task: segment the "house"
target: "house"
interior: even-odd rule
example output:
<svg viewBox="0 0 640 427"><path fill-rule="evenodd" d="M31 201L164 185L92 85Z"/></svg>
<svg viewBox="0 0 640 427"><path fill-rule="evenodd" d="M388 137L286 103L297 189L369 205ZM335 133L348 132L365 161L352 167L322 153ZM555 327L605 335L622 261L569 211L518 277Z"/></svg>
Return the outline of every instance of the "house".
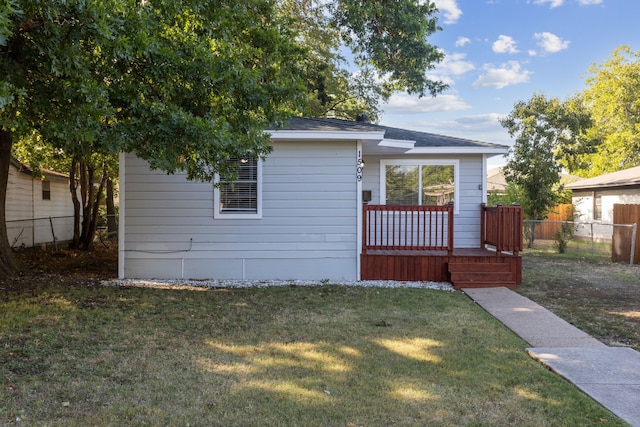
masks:
<svg viewBox="0 0 640 427"><path fill-rule="evenodd" d="M487 170L487 190L488 194L494 194L498 196L504 195L506 192L507 184L504 172L503 167L498 167ZM566 187L566 185L580 179L579 177L561 172L559 174L560 184Z"/></svg>
<svg viewBox="0 0 640 427"><path fill-rule="evenodd" d="M613 233L614 215L614 204L640 204L640 166L623 170L586 179L581 179L565 186L572 191L572 201L574 205L575 222L579 224L576 230L576 236L589 236L592 223L594 236L597 240L610 241Z"/></svg>
<svg viewBox="0 0 640 427"><path fill-rule="evenodd" d="M486 158L506 153L506 146L377 125L365 122L334 119L292 118L286 127L269 131L273 152L263 161L236 158L237 180L214 187L211 183L189 182L184 177L150 170L148 164L133 154L120 154L119 277L124 278L233 279L246 280L290 279L327 280L389 279L451 281L452 269L468 270L468 263L504 264L493 268L514 287L520 280L518 236L521 232L497 232L497 218L505 217L506 208L498 214L483 207L486 197ZM485 242L497 245L494 251L485 250ZM504 220L502 226L518 226Z"/></svg>
<svg viewBox="0 0 640 427"><path fill-rule="evenodd" d="M73 236L73 204L70 196L69 179L67 175L49 170L41 170L41 176L35 176L30 168L14 159L10 163L5 211L7 232L9 242L12 247L27 247L71 240Z"/></svg>

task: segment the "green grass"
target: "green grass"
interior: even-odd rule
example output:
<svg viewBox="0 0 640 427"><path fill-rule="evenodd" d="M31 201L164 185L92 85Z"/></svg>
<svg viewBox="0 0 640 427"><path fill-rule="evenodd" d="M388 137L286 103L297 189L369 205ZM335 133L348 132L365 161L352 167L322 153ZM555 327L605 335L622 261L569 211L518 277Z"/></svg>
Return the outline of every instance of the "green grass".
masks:
<svg viewBox="0 0 640 427"><path fill-rule="evenodd" d="M61 285L35 289L4 290L0 310L0 425L49 425L53 426L122 425L263 425L272 426L503 425L554 426L624 425L621 421L559 377L529 358L524 350L527 345L462 294L418 289L382 289L327 286L234 290L178 290Z"/></svg>

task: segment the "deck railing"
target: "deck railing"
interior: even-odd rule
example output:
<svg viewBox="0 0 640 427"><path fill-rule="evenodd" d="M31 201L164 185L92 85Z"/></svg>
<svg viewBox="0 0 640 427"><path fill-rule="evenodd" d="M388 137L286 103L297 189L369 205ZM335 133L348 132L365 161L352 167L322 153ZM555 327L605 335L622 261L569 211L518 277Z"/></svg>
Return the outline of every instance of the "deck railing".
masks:
<svg viewBox="0 0 640 427"><path fill-rule="evenodd" d="M405 206L383 205L364 205L363 216L363 242L362 253L366 254L368 250L446 250L450 255L453 250L453 228L454 224L453 203L442 206Z"/></svg>
<svg viewBox="0 0 640 427"><path fill-rule="evenodd" d="M483 204L481 208L481 247L488 245L494 246L498 254L504 251L511 252L516 255L523 249L522 230L522 210L519 205L509 206L499 205L495 207L488 207Z"/></svg>

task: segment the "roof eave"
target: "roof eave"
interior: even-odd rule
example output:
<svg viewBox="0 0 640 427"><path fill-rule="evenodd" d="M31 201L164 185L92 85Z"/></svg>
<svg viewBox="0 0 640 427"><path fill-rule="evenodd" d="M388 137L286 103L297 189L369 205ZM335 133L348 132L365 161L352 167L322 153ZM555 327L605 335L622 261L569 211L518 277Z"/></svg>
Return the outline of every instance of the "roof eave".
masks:
<svg viewBox="0 0 640 427"><path fill-rule="evenodd" d="M342 141L365 140L382 141L384 138L384 131L349 131L327 130L311 130L307 131L301 130L267 130L266 133L269 134L272 140L331 140Z"/></svg>

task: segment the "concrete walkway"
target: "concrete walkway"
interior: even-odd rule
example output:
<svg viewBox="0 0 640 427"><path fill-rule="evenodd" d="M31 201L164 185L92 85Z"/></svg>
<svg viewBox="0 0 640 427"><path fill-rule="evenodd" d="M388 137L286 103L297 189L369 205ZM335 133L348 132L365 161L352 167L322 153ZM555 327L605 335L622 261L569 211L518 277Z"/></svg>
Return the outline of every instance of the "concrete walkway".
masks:
<svg viewBox="0 0 640 427"><path fill-rule="evenodd" d="M463 292L533 347L525 350L533 357L569 381L618 416L635 427L640 427L640 353L630 348L622 347L609 347L563 320L548 310L511 290L501 287L493 288L463 289Z"/></svg>

